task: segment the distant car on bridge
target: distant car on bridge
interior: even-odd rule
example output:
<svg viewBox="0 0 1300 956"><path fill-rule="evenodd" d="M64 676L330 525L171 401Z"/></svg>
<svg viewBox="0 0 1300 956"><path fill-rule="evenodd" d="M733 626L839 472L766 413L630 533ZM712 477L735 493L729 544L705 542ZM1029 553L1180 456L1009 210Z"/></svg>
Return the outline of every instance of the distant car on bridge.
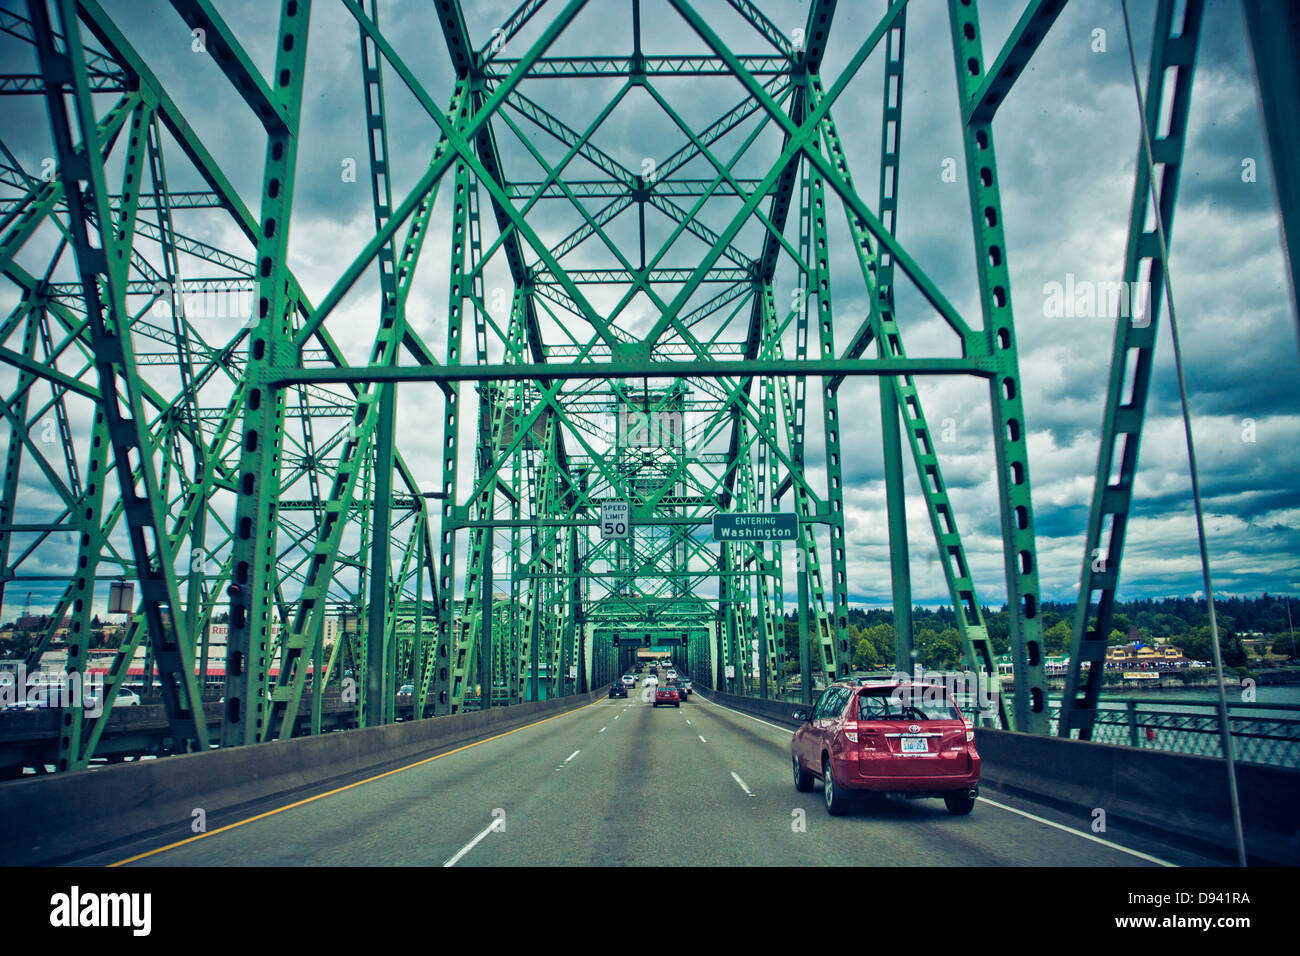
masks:
<svg viewBox="0 0 1300 956"><path fill-rule="evenodd" d="M609 688L608 697L611 698L619 697L628 698L628 686L622 681L612 682Z"/></svg>
<svg viewBox="0 0 1300 956"><path fill-rule="evenodd" d="M139 695L127 687L120 687L114 697L113 707L136 706L141 706L141 699ZM85 707L92 709L96 708L98 697L92 692L88 692L85 698Z"/></svg>
<svg viewBox="0 0 1300 956"><path fill-rule="evenodd" d="M791 752L795 790L811 792L814 779L822 779L827 810L832 816L847 812L855 797L896 793L910 798L943 797L950 815L970 814L979 791L980 758L975 748L973 725L965 720L945 688L935 684L889 681L840 681L829 686L811 710L799 709L792 716L802 724L792 735Z"/></svg>

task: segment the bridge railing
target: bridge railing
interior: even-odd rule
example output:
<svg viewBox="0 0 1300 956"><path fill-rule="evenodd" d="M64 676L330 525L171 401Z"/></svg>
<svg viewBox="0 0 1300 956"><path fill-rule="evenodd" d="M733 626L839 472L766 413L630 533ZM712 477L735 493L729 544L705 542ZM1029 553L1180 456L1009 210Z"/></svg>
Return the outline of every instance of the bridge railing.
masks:
<svg viewBox="0 0 1300 956"><path fill-rule="evenodd" d="M1214 757L1223 757L1216 702L1201 699L1104 697L1099 699L1092 741L1176 753ZM1234 743L1234 757L1241 761L1300 770L1300 705L1286 703L1228 702L1229 724ZM779 699L793 704L803 699L797 691L779 694ZM1058 729L1059 703L1051 707L1051 726L1053 735ZM1010 712L1013 702L1008 695L1007 704ZM815 688L814 700L822 689Z"/></svg>
<svg viewBox="0 0 1300 956"><path fill-rule="evenodd" d="M1223 757L1216 703L1193 699L1101 698L1094 724L1092 741L1211 757ZM1300 768L1300 705L1269 703L1229 703L1228 708L1229 724L1236 760L1290 768ZM1052 707L1052 730L1056 732L1059 709Z"/></svg>

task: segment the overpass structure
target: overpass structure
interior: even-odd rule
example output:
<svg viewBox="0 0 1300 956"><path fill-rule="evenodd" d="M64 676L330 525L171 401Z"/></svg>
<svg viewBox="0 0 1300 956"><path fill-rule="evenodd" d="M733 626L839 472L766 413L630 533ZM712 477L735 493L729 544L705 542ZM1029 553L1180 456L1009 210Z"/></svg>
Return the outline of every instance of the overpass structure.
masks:
<svg viewBox="0 0 1300 956"><path fill-rule="evenodd" d="M999 109L1066 4L1031 0L1001 47L985 45L975 0L950 0L941 21L892 1L836 73L822 72L838 3L812 0L799 27L782 30L751 0L657 3L687 52L663 52L638 0L617 4L527 0L490 35L472 35L459 0L432 5L453 75L436 86L373 0L282 0L268 36L242 37L210 0L171 0L209 85L207 106L250 143L236 169L170 89L166 59L137 45L97 0L38 2L0 14L1 40L33 69L0 78L0 92L39 103L49 126L47 168L26 169L7 148L0 174L0 262L11 296L0 331L8 440L0 502L0 609L33 586L61 588L49 623L22 661L32 669L66 626L66 672L84 672L92 625L115 581L132 582L127 628L106 679L110 702L142 649L157 676L172 754L321 735L323 701L354 700L361 730L586 695L624 672L645 646L668 649L702 686L737 697L772 698L780 675L797 664L803 691L851 672L844 464L856 421L839 388L862 375L879 381L897 667L910 670L914 656L903 462L913 460L969 668L997 673L981 603L915 380L921 376L972 376L987 389L1015 684L993 725L1027 734L1050 734L1026 422L994 131ZM1091 736L1163 300L1157 291L1145 315L1121 314L1117 327L1060 733ZM941 290L897 237L907 37L920 29L948 35L969 226L977 289ZM1123 278L1160 289L1179 180L1202 15L1201 0L1157 4ZM345 111L364 132L366 156L339 162L342 183L369 184L362 237L321 283L309 217L312 158L300 152L308 73L328 67L310 25L333 17L360 52ZM61 723L57 771L85 769L95 757L112 708L93 718L72 707ZM838 124L868 103L881 126L875 167L847 154ZM214 620L229 623L219 714L204 709L201 668ZM948 333L945 348L906 349L906 325L938 317ZM851 247L849 275L830 276L835 243ZM425 144L417 170L393 145ZM764 514L790 532L745 532ZM614 133L642 128L633 157ZM342 621L337 641L325 642L326 618ZM903 288L914 315L895 315ZM309 298L302 270L325 291Z"/></svg>

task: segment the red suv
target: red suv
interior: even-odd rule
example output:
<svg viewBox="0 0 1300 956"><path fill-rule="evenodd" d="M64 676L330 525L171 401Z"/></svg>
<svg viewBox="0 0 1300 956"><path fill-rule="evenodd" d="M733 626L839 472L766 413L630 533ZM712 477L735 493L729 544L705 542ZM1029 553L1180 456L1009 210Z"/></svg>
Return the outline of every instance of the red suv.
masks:
<svg viewBox="0 0 1300 956"><path fill-rule="evenodd" d="M794 733L791 745L794 783L798 792L812 791L814 778L823 780L827 811L835 816L847 811L854 795L900 793L910 798L943 797L950 814L962 815L971 813L978 790L981 760L975 749L973 725L965 720L942 685L888 681L836 682L825 691L812 710L796 710L793 717L803 723Z"/></svg>

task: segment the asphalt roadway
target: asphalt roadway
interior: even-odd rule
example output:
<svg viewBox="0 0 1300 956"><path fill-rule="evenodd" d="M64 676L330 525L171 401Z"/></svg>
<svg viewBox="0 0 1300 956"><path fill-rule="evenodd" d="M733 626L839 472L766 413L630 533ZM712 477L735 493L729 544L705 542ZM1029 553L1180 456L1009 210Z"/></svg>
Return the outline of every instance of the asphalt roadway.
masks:
<svg viewBox="0 0 1300 956"><path fill-rule="evenodd" d="M639 685L624 699L602 699L579 709L333 790L267 807L240 819L214 821L209 832L168 844L159 839L84 862L174 866L677 866L1108 866L1214 865L1214 861L1135 834L1090 832L1090 821L994 793L983 793L970 817L950 817L941 800L890 798L884 805L833 818L826 813L821 784L805 795L794 791L790 770L789 731L693 696L678 708L654 707Z"/></svg>

